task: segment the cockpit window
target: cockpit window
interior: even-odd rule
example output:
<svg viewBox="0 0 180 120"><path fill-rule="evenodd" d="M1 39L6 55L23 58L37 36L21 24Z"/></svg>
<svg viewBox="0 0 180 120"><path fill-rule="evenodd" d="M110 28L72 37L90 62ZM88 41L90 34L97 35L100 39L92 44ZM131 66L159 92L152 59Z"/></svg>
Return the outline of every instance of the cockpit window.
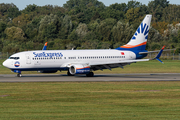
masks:
<svg viewBox="0 0 180 120"><path fill-rule="evenodd" d="M9 59L12 59L17 60L21 58L17 57L9 57Z"/></svg>

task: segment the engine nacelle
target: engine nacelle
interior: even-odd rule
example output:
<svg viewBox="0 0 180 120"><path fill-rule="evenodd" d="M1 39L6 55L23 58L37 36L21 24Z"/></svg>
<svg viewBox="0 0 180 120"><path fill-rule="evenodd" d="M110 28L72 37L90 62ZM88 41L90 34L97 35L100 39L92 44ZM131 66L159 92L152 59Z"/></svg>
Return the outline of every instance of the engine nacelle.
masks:
<svg viewBox="0 0 180 120"><path fill-rule="evenodd" d="M78 64L79 65L74 65L70 66L69 70L70 74L74 75L77 74L86 74L90 72L90 66Z"/></svg>
<svg viewBox="0 0 180 120"><path fill-rule="evenodd" d="M37 72L44 73L56 73L58 71L56 70L41 70L43 71L39 71Z"/></svg>

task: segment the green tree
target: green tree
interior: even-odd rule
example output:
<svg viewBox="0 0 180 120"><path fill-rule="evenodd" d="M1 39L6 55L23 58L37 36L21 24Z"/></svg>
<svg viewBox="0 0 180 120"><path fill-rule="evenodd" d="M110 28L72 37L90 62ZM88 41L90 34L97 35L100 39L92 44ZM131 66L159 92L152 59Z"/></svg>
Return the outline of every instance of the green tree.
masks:
<svg viewBox="0 0 180 120"><path fill-rule="evenodd" d="M151 46L151 50L157 50L161 49L161 45L158 43L152 43Z"/></svg>
<svg viewBox="0 0 180 120"><path fill-rule="evenodd" d="M107 7L106 11L104 11L103 15L101 15L103 19L110 18L117 19L115 20L119 20L122 19L120 20L124 19L124 12L114 9L108 8Z"/></svg>
<svg viewBox="0 0 180 120"><path fill-rule="evenodd" d="M163 10L162 20L169 23L172 23L178 21L176 22L180 22L180 5L173 5L171 4L169 5L165 8Z"/></svg>
<svg viewBox="0 0 180 120"><path fill-rule="evenodd" d="M66 2L67 3L63 5L63 7L69 10L69 11L75 7L80 7L80 9L85 9L86 7L87 5L87 8L90 4L89 3L93 4L90 6L94 6L100 8L105 8L105 5L101 2L100 2L97 0L70 0Z"/></svg>
<svg viewBox="0 0 180 120"><path fill-rule="evenodd" d="M38 6L34 4L33 5L29 4L31 5L27 5L26 7L22 12L26 14L31 13L29 12L33 12L37 10Z"/></svg>
<svg viewBox="0 0 180 120"><path fill-rule="evenodd" d="M168 7L169 3L169 1L165 0L153 0L155 1L150 1L148 4L149 11L152 15L153 16L152 19L153 22L157 22L157 21L161 20L163 13L163 9L167 7Z"/></svg>
<svg viewBox="0 0 180 120"><path fill-rule="evenodd" d="M120 21L118 21L116 25L115 24L112 30L112 34L113 42L116 43L123 43L120 45L127 43L131 38L134 32L135 32L132 25L129 25L129 23L125 23Z"/></svg>
<svg viewBox="0 0 180 120"><path fill-rule="evenodd" d="M139 7L137 8L132 8L127 11L126 16L126 22L131 23L129 24L133 24L135 20L139 18L140 17L139 14L140 8Z"/></svg>
<svg viewBox="0 0 180 120"><path fill-rule="evenodd" d="M19 52L20 47L17 43L11 42L7 44L5 44L3 45L2 52L4 53L7 52L12 53L16 52L14 53L18 52Z"/></svg>
<svg viewBox="0 0 180 120"><path fill-rule="evenodd" d="M98 49L99 45L100 42L97 40L87 40L83 43L82 44L81 49Z"/></svg>
<svg viewBox="0 0 180 120"><path fill-rule="evenodd" d="M21 28L17 27L13 27L15 26L8 28L5 29L5 33L8 39L12 40L12 41L16 40L14 41L19 41L23 42L25 40L25 36L24 32Z"/></svg>
<svg viewBox="0 0 180 120"><path fill-rule="evenodd" d="M28 24L32 19L32 18L31 14L26 14L22 13L22 14L12 20L12 21L14 25L22 28Z"/></svg>
<svg viewBox="0 0 180 120"><path fill-rule="evenodd" d="M84 23L80 23L76 29L76 32L79 39L83 39L86 35L88 32L88 28L86 24Z"/></svg>
<svg viewBox="0 0 180 120"><path fill-rule="evenodd" d="M150 28L149 30L148 39L148 43L150 44L154 42L158 43L159 42L163 40L163 38L161 34L155 29L154 28Z"/></svg>
<svg viewBox="0 0 180 120"><path fill-rule="evenodd" d="M107 49L111 48L112 45L111 42L105 41L107 42L102 42L101 45L101 49Z"/></svg>
<svg viewBox="0 0 180 120"><path fill-rule="evenodd" d="M61 19L61 27L59 31L59 35L58 33L59 37L59 38L63 39L67 39L69 37L67 36L71 34L69 33L71 33L73 29L73 25L71 19L71 17L67 15L63 16L65 17L61 17L60 21Z"/></svg>
<svg viewBox="0 0 180 120"><path fill-rule="evenodd" d="M43 17L44 16L39 16L41 17L35 17L31 22L26 25L26 29L25 33L27 37L28 38L32 40L35 36L38 36L40 22Z"/></svg>
<svg viewBox="0 0 180 120"><path fill-rule="evenodd" d="M0 38L5 38L4 30L5 30L7 26L6 23L1 21L0 24Z"/></svg>
<svg viewBox="0 0 180 120"><path fill-rule="evenodd" d="M84 23L88 23L95 14L97 12L99 12L99 10L105 9L105 5L103 3L96 0L70 0L66 2L67 3L62 6L66 9L67 9L68 13L68 15L71 15L72 20L75 21L75 20L79 22L80 24L80 22Z"/></svg>
<svg viewBox="0 0 180 120"><path fill-rule="evenodd" d="M111 31L113 27L116 23L116 20L111 18L108 18L100 22L99 26L97 27L95 33L96 35L98 40L107 41L111 41Z"/></svg>
<svg viewBox="0 0 180 120"><path fill-rule="evenodd" d="M180 43L180 29L178 30L178 34L177 38L179 43Z"/></svg>
<svg viewBox="0 0 180 120"><path fill-rule="evenodd" d="M68 39L73 40L77 40L78 38L78 36L76 30L74 29L68 37Z"/></svg>
<svg viewBox="0 0 180 120"><path fill-rule="evenodd" d="M138 2L131 0L132 1L128 1L127 8L128 10L132 8L137 8L141 6L142 4L139 2Z"/></svg>
<svg viewBox="0 0 180 120"><path fill-rule="evenodd" d="M46 15L45 17L41 19L39 29L39 35L40 39L49 38L57 38L59 29L59 17L58 19L57 15L49 14L51 15Z"/></svg>
<svg viewBox="0 0 180 120"><path fill-rule="evenodd" d="M0 12L1 16L5 16L5 17L7 21L11 20L21 14L19 10L16 5L12 4L14 3L9 4L1 3L0 6Z"/></svg>

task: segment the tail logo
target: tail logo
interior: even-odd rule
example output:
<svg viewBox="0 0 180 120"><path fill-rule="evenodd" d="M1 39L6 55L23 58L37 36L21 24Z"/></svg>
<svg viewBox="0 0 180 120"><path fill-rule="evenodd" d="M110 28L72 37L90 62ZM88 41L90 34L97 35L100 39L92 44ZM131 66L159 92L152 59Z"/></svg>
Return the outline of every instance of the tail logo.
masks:
<svg viewBox="0 0 180 120"><path fill-rule="evenodd" d="M132 38L132 40L135 40L139 38L145 37L146 41L148 37L149 27L145 22L145 24L141 23L141 24Z"/></svg>

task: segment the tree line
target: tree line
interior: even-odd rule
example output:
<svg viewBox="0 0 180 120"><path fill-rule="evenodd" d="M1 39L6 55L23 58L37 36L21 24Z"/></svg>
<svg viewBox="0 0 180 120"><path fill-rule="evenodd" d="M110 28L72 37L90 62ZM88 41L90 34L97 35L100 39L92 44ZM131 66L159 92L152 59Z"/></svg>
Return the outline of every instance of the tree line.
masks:
<svg viewBox="0 0 180 120"><path fill-rule="evenodd" d="M42 49L44 43L48 41L48 49L101 49L116 48L127 43L129 41L146 14L152 14L152 21L148 39L147 50L153 50L160 49L164 45L166 45L166 48L180 48L180 5L169 4L169 1L165 0L154 0L149 2L147 6L137 1L130 1L126 4L127 3L117 3L106 6L101 2L97 0L68 0L62 7L58 6L49 5L43 6L31 5L27 5L25 9L21 10L18 9L17 6L12 3L10 4L0 3L0 52L16 52L28 50L33 50ZM180 53L179 49L175 52Z"/></svg>

